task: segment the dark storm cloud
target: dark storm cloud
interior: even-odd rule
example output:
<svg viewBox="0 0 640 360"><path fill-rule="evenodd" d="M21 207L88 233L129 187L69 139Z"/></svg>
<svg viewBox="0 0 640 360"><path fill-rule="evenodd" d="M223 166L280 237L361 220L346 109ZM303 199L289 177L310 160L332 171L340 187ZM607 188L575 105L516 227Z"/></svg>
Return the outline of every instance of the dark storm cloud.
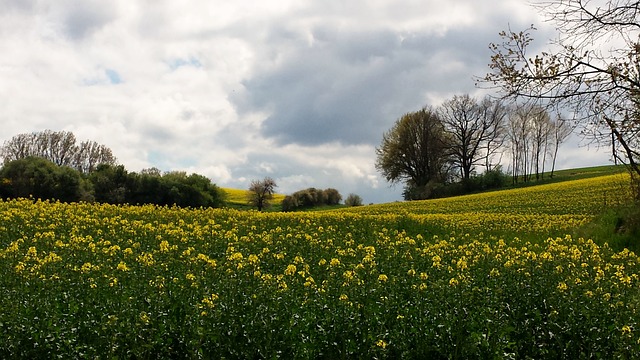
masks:
<svg viewBox="0 0 640 360"><path fill-rule="evenodd" d="M275 57L281 58L275 65L260 67L252 77L244 81L245 91L244 98L231 98L240 110L261 108L269 111L269 115L262 125L262 134L282 144L294 143L308 145L336 142L347 144L377 144L382 133L401 115L426 105L426 93L430 91L449 92L466 92L473 88L471 65L488 63L487 43L479 42L469 31L442 36L423 34L406 34L385 30L362 32L344 32L320 26L312 31L310 38L289 36L284 40L273 34L270 38L276 53L282 49ZM455 62L459 62L463 68L454 68Z"/></svg>

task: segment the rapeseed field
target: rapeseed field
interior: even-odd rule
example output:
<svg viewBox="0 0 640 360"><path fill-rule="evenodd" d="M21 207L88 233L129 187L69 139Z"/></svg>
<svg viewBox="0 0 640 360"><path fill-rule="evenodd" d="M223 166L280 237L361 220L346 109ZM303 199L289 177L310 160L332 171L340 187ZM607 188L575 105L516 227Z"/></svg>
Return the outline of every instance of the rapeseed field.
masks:
<svg viewBox="0 0 640 360"><path fill-rule="evenodd" d="M606 245L572 235L574 230L597 215L600 210L627 198L622 174L522 189L432 201L388 204L322 212L266 213L228 209L184 209L173 207L68 204L21 199L0 202L0 332L0 358L266 358L302 359L371 358L404 359L629 358L640 358L640 263L633 251L615 251Z"/></svg>

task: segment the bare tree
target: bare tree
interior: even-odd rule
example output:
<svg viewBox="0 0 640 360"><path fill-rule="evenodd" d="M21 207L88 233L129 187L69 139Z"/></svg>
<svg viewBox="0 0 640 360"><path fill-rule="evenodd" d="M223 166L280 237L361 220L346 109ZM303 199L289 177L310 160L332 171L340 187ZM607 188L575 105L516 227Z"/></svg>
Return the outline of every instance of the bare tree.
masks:
<svg viewBox="0 0 640 360"><path fill-rule="evenodd" d="M461 96L455 96L450 100L446 101L439 109L439 114L445 128L451 136L450 143L450 149L454 165L460 169L460 175L463 180L468 180L476 165L487 159L490 155L489 151L497 151L496 145L504 118L504 114L501 109L498 100L494 102L487 98L480 102L466 94ZM483 153L486 144L487 153Z"/></svg>
<svg viewBox="0 0 640 360"><path fill-rule="evenodd" d="M76 138L73 133L66 131L59 131L55 132L50 130L45 130L45 131L38 133L36 142L39 154L43 157L51 161L58 166L67 166L74 167L74 161L79 148L76 145Z"/></svg>
<svg viewBox="0 0 640 360"><path fill-rule="evenodd" d="M269 206L274 194L275 189L277 186L274 180L270 177L266 177L262 180L253 180L249 187L249 196L248 203L252 206L254 206L260 211Z"/></svg>
<svg viewBox="0 0 640 360"><path fill-rule="evenodd" d="M84 173L89 173L95 170L99 164L104 164L115 165L115 158L110 148L92 141L85 141L81 143L76 152L73 167Z"/></svg>
<svg viewBox="0 0 640 360"><path fill-rule="evenodd" d="M86 173L93 171L100 164L115 165L116 159L109 148L91 141L87 141L83 142L79 145L76 144L76 138L73 133L65 131L56 131L46 130L41 132L27 133L17 135L6 141L0 150L0 154L3 158L5 163L15 160L22 159L29 157L40 157L48 160L59 166L69 166L81 172Z"/></svg>
<svg viewBox="0 0 640 360"><path fill-rule="evenodd" d="M571 110L574 121L581 125L583 135L599 143L607 143L611 135L622 149L613 155L627 164L633 173L640 176L640 2L632 0L607 0L601 1L577 0L538 0L536 6L556 28L560 34L551 51L529 54L533 28L518 32L509 30L501 33L502 43L489 45L493 53L490 65L492 72L486 75L483 80L499 87L505 96L509 96L543 102L547 105Z"/></svg>
<svg viewBox="0 0 640 360"><path fill-rule="evenodd" d="M507 126L507 136L511 151L512 163L512 172L513 182L517 183L519 178L522 177L523 181L529 181L532 173L535 168L532 161L535 156L535 152L531 149L535 148L532 144L534 131L532 118L541 110L533 106L521 105L515 108L510 114Z"/></svg>
<svg viewBox="0 0 640 360"><path fill-rule="evenodd" d="M540 180L541 175L543 178L544 166L546 159L547 148L551 129L551 121L549 116L545 109L536 107L532 109L528 121L531 128L531 164L532 168L531 174L535 171L536 180Z"/></svg>
<svg viewBox="0 0 640 360"><path fill-rule="evenodd" d="M573 131L569 123L565 121L558 116L555 121L551 121L552 155L552 167L550 177L553 177L556 161L558 151L560 146L569 136Z"/></svg>
<svg viewBox="0 0 640 360"><path fill-rule="evenodd" d="M493 101L488 98L485 98L480 106L487 112L487 116L493 123L493 127L486 139L484 145L484 151L485 169L490 172L495 164L500 164L502 156L502 152L506 139L506 122L509 112L508 108L500 101ZM497 154L500 154L500 160L494 163L493 160Z"/></svg>

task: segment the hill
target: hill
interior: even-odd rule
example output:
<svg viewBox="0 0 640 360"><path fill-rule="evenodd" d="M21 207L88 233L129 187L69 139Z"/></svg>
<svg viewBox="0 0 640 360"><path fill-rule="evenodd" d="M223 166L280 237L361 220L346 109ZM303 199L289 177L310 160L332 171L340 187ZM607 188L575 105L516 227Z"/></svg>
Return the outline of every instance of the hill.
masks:
<svg viewBox="0 0 640 360"><path fill-rule="evenodd" d="M236 209L244 210L248 210L253 209L248 205L247 201L249 194L248 190L237 189L231 188L220 188L227 194L226 201L227 206ZM286 195L280 194L274 194L272 202L272 206L265 211L281 211L281 204L285 196Z"/></svg>
<svg viewBox="0 0 640 360"><path fill-rule="evenodd" d="M627 203L629 191L627 174L611 174L523 188L426 201L402 202L318 212L261 212L202 207L196 208L70 203L16 199L0 201L0 284L1 300L0 325L7 336L0 338L0 358L318 358L470 358L640 358L638 305L640 262L633 252L607 245L604 238L579 238L579 232L598 223L602 213Z"/></svg>

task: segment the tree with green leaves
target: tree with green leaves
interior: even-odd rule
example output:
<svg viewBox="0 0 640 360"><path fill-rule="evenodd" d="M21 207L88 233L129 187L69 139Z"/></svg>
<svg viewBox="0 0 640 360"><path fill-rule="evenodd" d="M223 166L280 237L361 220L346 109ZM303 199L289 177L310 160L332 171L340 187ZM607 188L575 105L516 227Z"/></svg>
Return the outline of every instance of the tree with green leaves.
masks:
<svg viewBox="0 0 640 360"><path fill-rule="evenodd" d="M390 130L384 133L381 145L376 150L377 156L375 166L380 171L387 181L392 183L405 182L405 188L411 191L405 192L405 198L410 199L429 198L429 184L443 181L448 177L450 164L449 151L449 140L442 122L436 111L429 107L425 107L421 110L403 115Z"/></svg>
<svg viewBox="0 0 640 360"><path fill-rule="evenodd" d="M54 199L66 202L72 202L80 200L84 192L83 186L84 184L79 172L71 168L64 166L58 166L52 162L43 158L30 156L28 157L8 162L0 170L0 196L15 198L21 197L25 198L32 197L36 199Z"/></svg>

